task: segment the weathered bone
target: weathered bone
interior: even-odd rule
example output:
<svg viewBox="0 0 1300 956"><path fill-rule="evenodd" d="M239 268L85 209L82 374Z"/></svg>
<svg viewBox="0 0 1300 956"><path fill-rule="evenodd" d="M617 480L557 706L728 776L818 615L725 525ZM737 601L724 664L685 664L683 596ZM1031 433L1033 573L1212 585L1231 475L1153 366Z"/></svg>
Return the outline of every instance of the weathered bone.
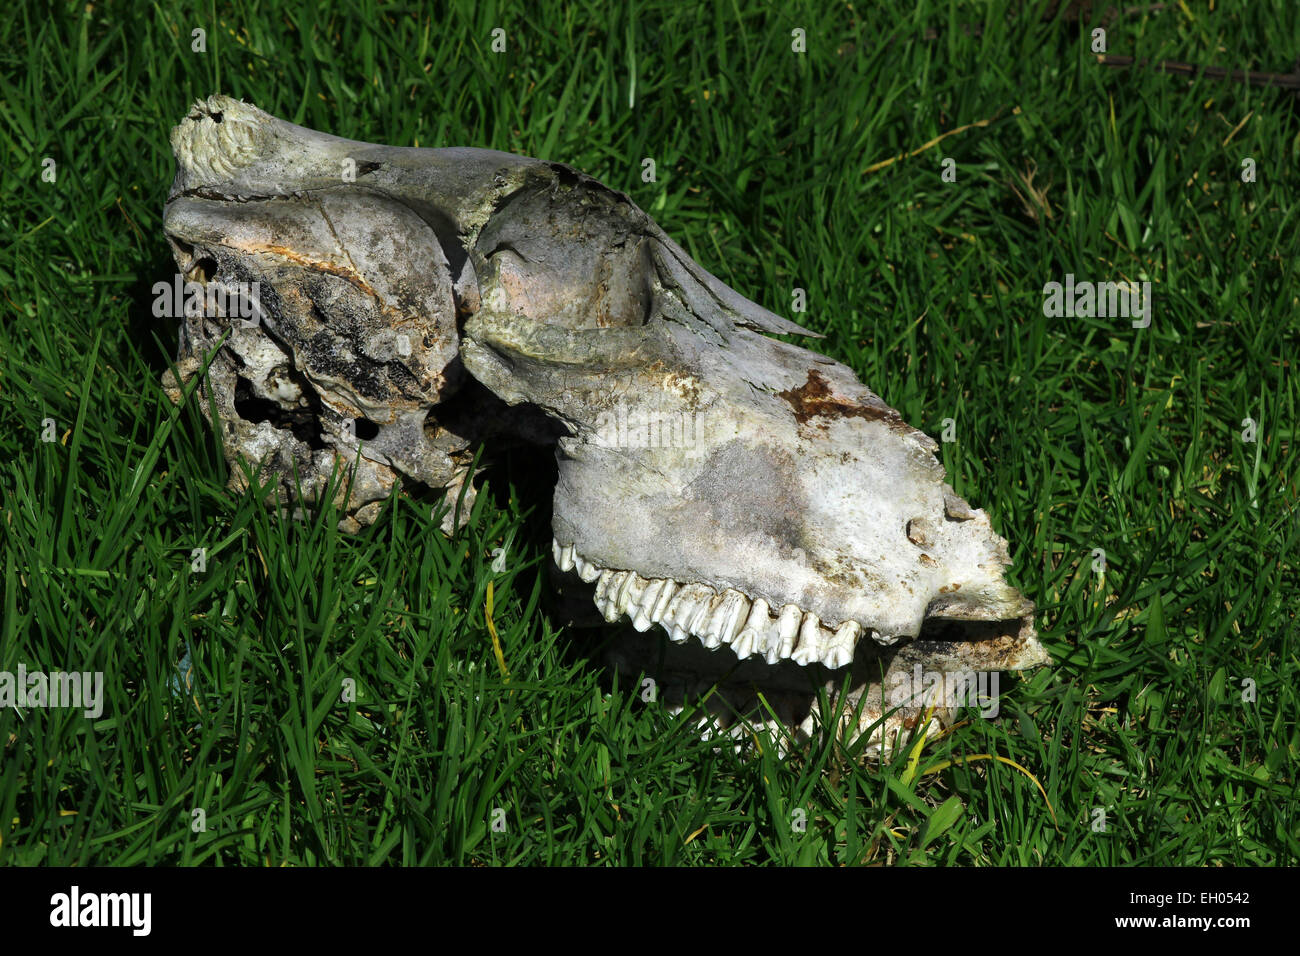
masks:
<svg viewBox="0 0 1300 956"><path fill-rule="evenodd" d="M767 335L810 333L749 301L703 270L627 197L562 164L476 149L415 149L364 144L306 130L224 96L198 102L171 137L179 167L163 220L181 272L202 282L259 284L261 322L232 329L218 316L186 317L177 368L185 380L213 356L206 386L221 419L232 466L242 457L279 477L279 501L317 497L336 464L352 465L352 484L335 495L353 530L373 520L398 475L456 495L469 488L466 471L473 446L512 439L557 444L559 475L554 502L555 561L563 587L585 589L604 618L715 651L714 662L787 674L790 664L837 688L850 677L846 706L867 703L860 730L885 714L880 668L920 665L937 672L1030 668L1049 660L1034 634L1032 605L1003 579L1008 550L983 511L973 509L945 484L933 443L835 361ZM649 667L653 642L631 631L614 656L625 666Z"/></svg>

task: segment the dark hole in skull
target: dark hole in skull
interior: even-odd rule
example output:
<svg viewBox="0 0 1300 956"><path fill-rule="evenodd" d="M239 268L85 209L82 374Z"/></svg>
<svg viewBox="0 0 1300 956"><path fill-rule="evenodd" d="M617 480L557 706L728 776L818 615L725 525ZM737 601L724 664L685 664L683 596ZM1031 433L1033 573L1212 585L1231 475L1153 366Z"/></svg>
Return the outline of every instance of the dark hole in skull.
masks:
<svg viewBox="0 0 1300 956"><path fill-rule="evenodd" d="M362 440L371 440L378 436L379 432L378 426L374 423L364 418L354 419L354 434L357 439Z"/></svg>
<svg viewBox="0 0 1300 956"><path fill-rule="evenodd" d="M216 260L210 257L201 257L195 261L186 277L189 280L205 284L216 278L219 270L219 266Z"/></svg>
<svg viewBox="0 0 1300 956"><path fill-rule="evenodd" d="M279 403L255 395L251 382L242 376L237 376L234 400L235 411L244 420L255 423L266 422L279 429L287 430L313 450L327 447L320 434L319 415L319 401L312 389L303 389L308 405L288 409ZM358 428L358 437L362 431Z"/></svg>

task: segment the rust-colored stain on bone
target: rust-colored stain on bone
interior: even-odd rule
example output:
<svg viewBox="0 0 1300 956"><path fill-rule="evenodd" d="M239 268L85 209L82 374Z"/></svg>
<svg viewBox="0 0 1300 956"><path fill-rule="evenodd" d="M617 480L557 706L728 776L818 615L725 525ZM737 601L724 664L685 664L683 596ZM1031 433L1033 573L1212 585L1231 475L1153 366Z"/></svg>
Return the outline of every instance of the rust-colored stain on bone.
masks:
<svg viewBox="0 0 1300 956"><path fill-rule="evenodd" d="M873 407L833 396L828 382L818 370L814 368L809 370L806 383L799 387L777 393L790 405L799 424L805 425L815 418L829 419L855 417L871 421L882 421L892 429L906 433L911 430L898 413L887 406Z"/></svg>

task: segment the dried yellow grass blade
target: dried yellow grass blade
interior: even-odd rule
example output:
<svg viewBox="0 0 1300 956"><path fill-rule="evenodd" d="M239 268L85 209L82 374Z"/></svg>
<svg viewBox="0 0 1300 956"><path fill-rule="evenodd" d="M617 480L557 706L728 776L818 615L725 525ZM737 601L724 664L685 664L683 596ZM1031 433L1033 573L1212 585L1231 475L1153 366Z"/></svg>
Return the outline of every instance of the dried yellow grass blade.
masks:
<svg viewBox="0 0 1300 956"><path fill-rule="evenodd" d="M485 619L487 628L492 641L494 654L504 680L509 681L510 675L504 657L498 633L493 620L494 600L494 593L493 582L489 579L486 590Z"/></svg>
<svg viewBox="0 0 1300 956"><path fill-rule="evenodd" d="M923 776L939 772L957 764L973 762L977 760L995 760L1009 765L1029 778L1035 785L1042 795L1052 817L1054 824L1059 826L1055 812L1044 789L1034 774L1018 763L1000 755L984 753L964 756L953 760L943 761L923 772Z"/></svg>

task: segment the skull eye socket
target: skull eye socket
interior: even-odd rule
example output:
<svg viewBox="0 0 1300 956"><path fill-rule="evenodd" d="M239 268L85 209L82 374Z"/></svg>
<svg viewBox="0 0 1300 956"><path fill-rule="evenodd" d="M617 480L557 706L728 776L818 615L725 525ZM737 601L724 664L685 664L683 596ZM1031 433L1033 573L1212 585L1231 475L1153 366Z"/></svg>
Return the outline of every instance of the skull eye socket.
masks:
<svg viewBox="0 0 1300 956"><path fill-rule="evenodd" d="M219 266L216 260L211 257L204 256L196 259L187 274L187 278L206 285L217 277L219 270Z"/></svg>

